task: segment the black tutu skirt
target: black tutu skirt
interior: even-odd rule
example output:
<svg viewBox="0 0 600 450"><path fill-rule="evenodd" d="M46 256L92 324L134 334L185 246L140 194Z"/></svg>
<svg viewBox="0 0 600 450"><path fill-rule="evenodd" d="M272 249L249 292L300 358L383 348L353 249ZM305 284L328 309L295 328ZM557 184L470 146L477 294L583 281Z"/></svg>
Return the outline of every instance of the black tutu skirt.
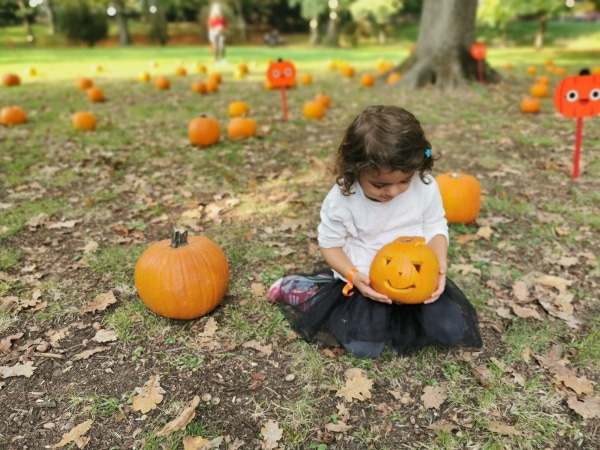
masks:
<svg viewBox="0 0 600 450"><path fill-rule="evenodd" d="M366 298L355 288L351 297L343 296L342 290L346 283L331 276L325 278L323 272L315 278L315 274L307 276L292 275L289 279L313 280L318 284L313 287L314 294L300 302L279 301L285 315L294 330L309 342L319 342L326 345L338 344L357 356L374 358L380 354L387 342L399 355L412 353L428 345L435 345L443 347L481 347L482 343L476 311L464 294L451 280L447 278L445 291L436 302L429 304L408 305L402 304L385 304ZM306 284L306 280L297 284Z"/></svg>

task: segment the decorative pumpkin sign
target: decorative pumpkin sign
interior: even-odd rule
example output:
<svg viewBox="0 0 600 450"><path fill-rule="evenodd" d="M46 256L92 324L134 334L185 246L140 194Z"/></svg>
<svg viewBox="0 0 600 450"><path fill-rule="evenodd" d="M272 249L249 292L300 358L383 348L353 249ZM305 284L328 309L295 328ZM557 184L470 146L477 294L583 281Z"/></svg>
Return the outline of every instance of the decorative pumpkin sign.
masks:
<svg viewBox="0 0 600 450"><path fill-rule="evenodd" d="M557 110L563 115L567 117L588 117L600 114L600 75L591 75L586 69L577 76L572 76L564 78L557 86L554 93L554 103Z"/></svg>
<svg viewBox="0 0 600 450"><path fill-rule="evenodd" d="M283 119L288 120L288 109L285 89L295 87L296 83L295 77L296 73L295 65L288 61L283 61L280 57L277 62L272 62L269 66L267 72L267 80L271 86L280 88L283 111Z"/></svg>
<svg viewBox="0 0 600 450"><path fill-rule="evenodd" d="M478 78L479 82L483 82L484 77L483 76L483 65L482 61L485 59L486 53L486 47L484 44L475 42L471 45L470 50L470 55L477 61L478 71Z"/></svg>
<svg viewBox="0 0 600 450"><path fill-rule="evenodd" d="M134 274L134 282L139 296L146 306L155 313L168 318L186 320L194 319L205 315L215 309L221 302L227 291L230 273L227 259L222 249L209 238L201 236L192 236L188 238L186 230L176 227L171 238L157 242L146 249L136 263Z"/></svg>
<svg viewBox="0 0 600 450"><path fill-rule="evenodd" d="M191 120L188 125L188 136L191 143L200 146L209 146L219 141L220 137L220 125L216 119L206 117L202 116Z"/></svg>
<svg viewBox="0 0 600 450"><path fill-rule="evenodd" d="M269 66L267 72L267 78L271 83L273 87L283 88L288 87L293 87L295 84L295 77L296 73L295 66L290 61L284 61L280 58L277 62L272 62Z"/></svg>
<svg viewBox="0 0 600 450"><path fill-rule="evenodd" d="M386 295L394 301L409 304L416 304L421 303L428 299L435 290L438 284L439 264L436 256L432 249L426 244L424 237L400 237L384 246L376 254L371 265L369 274L371 285L375 291Z"/></svg>
<svg viewBox="0 0 600 450"><path fill-rule="evenodd" d="M469 223L474 221L477 217L479 213L481 204L481 187L479 182L474 176L462 173L454 172L447 172L436 177L436 181L441 195L447 221L451 223Z"/></svg>
<svg viewBox="0 0 600 450"><path fill-rule="evenodd" d="M577 118L573 171L572 179L577 179L579 176L579 166L581 150L581 145L583 125L583 118L600 114L600 75L591 75L588 69L583 69L578 76L565 77L557 86L554 95L554 103L557 110L564 116Z"/></svg>

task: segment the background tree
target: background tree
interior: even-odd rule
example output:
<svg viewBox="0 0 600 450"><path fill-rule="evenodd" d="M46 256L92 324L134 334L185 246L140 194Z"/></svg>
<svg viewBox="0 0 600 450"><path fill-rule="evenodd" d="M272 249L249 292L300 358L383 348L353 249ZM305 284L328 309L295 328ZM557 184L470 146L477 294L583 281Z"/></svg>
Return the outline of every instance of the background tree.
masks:
<svg viewBox="0 0 600 450"><path fill-rule="evenodd" d="M309 22L310 35L309 40L310 45L316 45L319 40L319 33L318 29L319 23L319 16L327 10L327 3L322 0L288 0L288 6L293 7L300 6L300 14L302 18Z"/></svg>
<svg viewBox="0 0 600 450"><path fill-rule="evenodd" d="M129 34L125 0L113 0L114 6L116 12L115 17L117 24L119 40L119 44L122 46L126 46L131 45L132 42L130 32Z"/></svg>
<svg viewBox="0 0 600 450"><path fill-rule="evenodd" d="M477 61L470 56L469 50L471 45L475 42L476 16L478 0L424 0L420 23L419 34L415 50L410 57L393 70L404 73L399 85L415 88L429 84L433 84L443 89L453 88L465 85L470 80L478 80L478 68ZM501 77L484 61L484 77L487 82L497 82Z"/></svg>
<svg viewBox="0 0 600 450"><path fill-rule="evenodd" d="M149 37L152 42L156 42L163 46L167 44L168 38L167 22L166 13L166 9L162 0L145 0L146 7L143 12L149 25L149 32L148 30Z"/></svg>
<svg viewBox="0 0 600 450"><path fill-rule="evenodd" d="M18 7L18 15L22 18L25 29L28 42L33 43L35 40L32 27L36 13L35 8L30 6L29 3L24 0L16 0Z"/></svg>
<svg viewBox="0 0 600 450"><path fill-rule="evenodd" d="M538 20L539 26L534 41L534 46L536 50L542 50L544 43L544 38L546 31L547 23L550 17L558 12L567 10L564 0L530 0L526 1L518 0L486 0L480 3L477 15L478 19L482 22L493 27L499 27L505 32L510 21L518 17L524 17Z"/></svg>
<svg viewBox="0 0 600 450"><path fill-rule="evenodd" d="M58 28L66 37L70 42L83 42L90 46L92 46L108 36L108 19L106 13L105 8L90 4L86 1L71 0L67 2L63 2L58 10L58 18L57 22Z"/></svg>
<svg viewBox="0 0 600 450"><path fill-rule="evenodd" d="M386 40L385 26L391 16L403 8L403 2L400 0L356 0L348 7L354 20L357 22L367 19L372 19L375 23L377 25L378 39L379 44L384 45Z"/></svg>

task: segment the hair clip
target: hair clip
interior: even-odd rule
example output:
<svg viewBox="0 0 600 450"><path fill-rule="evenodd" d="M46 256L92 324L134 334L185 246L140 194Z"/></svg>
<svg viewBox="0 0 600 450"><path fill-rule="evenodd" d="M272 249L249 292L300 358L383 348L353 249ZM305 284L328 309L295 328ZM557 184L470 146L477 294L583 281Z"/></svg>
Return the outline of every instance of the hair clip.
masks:
<svg viewBox="0 0 600 450"><path fill-rule="evenodd" d="M427 158L431 157L432 153L432 151L429 147L429 149L426 149L425 153L426 157L429 157Z"/></svg>

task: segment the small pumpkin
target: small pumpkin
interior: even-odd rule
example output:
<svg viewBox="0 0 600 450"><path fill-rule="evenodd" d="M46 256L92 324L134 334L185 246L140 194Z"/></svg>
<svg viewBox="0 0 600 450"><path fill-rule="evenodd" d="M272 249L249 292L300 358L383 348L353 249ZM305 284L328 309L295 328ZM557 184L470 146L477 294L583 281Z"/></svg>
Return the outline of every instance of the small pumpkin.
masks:
<svg viewBox="0 0 600 450"><path fill-rule="evenodd" d="M340 67L340 72L342 75L343 76L347 78L351 78L353 77L355 73L355 69L352 66L348 65L344 65Z"/></svg>
<svg viewBox="0 0 600 450"><path fill-rule="evenodd" d="M536 67L534 66L528 66L526 69L526 73L529 75L536 75L538 71Z"/></svg>
<svg viewBox="0 0 600 450"><path fill-rule="evenodd" d="M313 79L311 74L308 74L306 73L302 75L300 79L301 84L308 85L312 83Z"/></svg>
<svg viewBox="0 0 600 450"><path fill-rule="evenodd" d="M209 146L214 144L220 140L220 125L216 119L203 116L191 120L188 125L188 136L191 143L200 146Z"/></svg>
<svg viewBox="0 0 600 450"><path fill-rule="evenodd" d="M138 80L141 82L149 82L151 78L151 76L148 72L144 71L145 72L141 72L138 76Z"/></svg>
<svg viewBox="0 0 600 450"><path fill-rule="evenodd" d="M9 106L3 107L0 111L0 124L10 126L20 124L27 122L27 117L25 111L21 108L17 106Z"/></svg>
<svg viewBox="0 0 600 450"><path fill-rule="evenodd" d="M80 130L91 131L95 129L97 122L97 120L94 114L86 111L80 111L73 114L72 119L72 125L76 130Z"/></svg>
<svg viewBox="0 0 600 450"><path fill-rule="evenodd" d="M206 73L207 69L205 65L201 63L197 63L196 66L196 71L199 73Z"/></svg>
<svg viewBox="0 0 600 450"><path fill-rule="evenodd" d="M427 245L423 237L407 236L397 238L392 242L385 245L377 252L371 264L369 275L371 285L375 291L386 295L395 302L410 304L419 304L430 298L437 286L439 273L439 263L433 250Z"/></svg>
<svg viewBox="0 0 600 450"><path fill-rule="evenodd" d="M391 73L390 73L387 78L386 81L387 84L393 84L400 80L402 77L403 76L399 73L395 72Z"/></svg>
<svg viewBox="0 0 600 450"><path fill-rule="evenodd" d="M170 80L165 76L158 76L155 80L154 84L156 88L162 90L166 90L170 88Z"/></svg>
<svg viewBox="0 0 600 450"><path fill-rule="evenodd" d="M227 129L227 133L230 138L235 139L242 139L251 137L255 135L257 130L257 125L254 119L242 117L234 117L229 121Z"/></svg>
<svg viewBox="0 0 600 450"><path fill-rule="evenodd" d="M82 77L77 80L77 85L78 89L85 91L93 87L94 84L92 79L86 77Z"/></svg>
<svg viewBox="0 0 600 450"><path fill-rule="evenodd" d="M375 77L371 74L363 74L360 79L360 84L365 87L370 87L374 86L375 82Z"/></svg>
<svg viewBox="0 0 600 450"><path fill-rule="evenodd" d="M249 113L250 109L247 103L246 103L242 101L233 101L235 102L231 102L228 106L228 112L230 117L237 117L245 115Z"/></svg>
<svg viewBox="0 0 600 450"><path fill-rule="evenodd" d="M566 77L558 84L554 93L554 103L558 112L567 117L588 117L600 114L600 75L594 75L590 74L589 70L585 69L580 72L581 75Z"/></svg>
<svg viewBox="0 0 600 450"><path fill-rule="evenodd" d="M38 73L36 68L32 66L30 66L24 69L24 74L28 76L33 77L37 76Z"/></svg>
<svg viewBox="0 0 600 450"><path fill-rule="evenodd" d="M212 72L214 73L209 74L207 78L207 81L213 81L218 85L219 85L223 82L223 78L221 74L217 72Z"/></svg>
<svg viewBox="0 0 600 450"><path fill-rule="evenodd" d="M319 103L322 104L325 109L329 108L331 104L331 96L327 94L323 93L319 93L315 95L314 100L314 101Z"/></svg>
<svg viewBox="0 0 600 450"><path fill-rule="evenodd" d="M20 85L21 81L19 76L13 73L7 73L2 76L2 85L8 87Z"/></svg>
<svg viewBox="0 0 600 450"><path fill-rule="evenodd" d="M200 81L196 81L192 83L191 87L191 91L195 93L203 94L207 93L207 87L205 83Z"/></svg>
<svg viewBox="0 0 600 450"><path fill-rule="evenodd" d="M247 64L245 63L240 63L239 65L238 63L237 69L241 74L245 74L249 73L249 69Z"/></svg>
<svg viewBox="0 0 600 450"><path fill-rule="evenodd" d="M87 96L89 101L94 102L101 102L105 101L105 97L103 92L101 88L95 87L93 87L87 90Z"/></svg>
<svg viewBox="0 0 600 450"><path fill-rule="evenodd" d="M323 117L325 112L325 108L322 103L315 101L306 101L303 107L303 114L305 118L312 119L319 119Z"/></svg>
<svg viewBox="0 0 600 450"><path fill-rule="evenodd" d="M187 70L182 66L177 66L174 72L176 76L186 76L187 74Z"/></svg>
<svg viewBox="0 0 600 450"><path fill-rule="evenodd" d="M176 227L171 238L154 243L144 251L136 264L134 272L134 283L140 299L150 310L162 316L173 319L188 320L204 316L215 309L221 302L227 291L230 273L227 258L223 251L215 242L204 236L192 236L188 238L187 231Z"/></svg>
<svg viewBox="0 0 600 450"><path fill-rule="evenodd" d="M526 113L535 114L540 112L541 108L541 104L540 100L536 98L526 97L521 101L520 108L521 112Z"/></svg>
<svg viewBox="0 0 600 450"><path fill-rule="evenodd" d="M477 217L479 213L481 205L481 187L479 181L473 176L468 174L456 172L447 172L437 176L436 180L442 199L447 221L451 223L469 223L474 221Z"/></svg>
<svg viewBox="0 0 600 450"><path fill-rule="evenodd" d="M532 96L538 98L542 98L547 97L547 96L549 92L549 88L548 84L540 82L536 82L530 87L530 91L529 91Z"/></svg>
<svg viewBox="0 0 600 450"><path fill-rule="evenodd" d="M207 91L208 92L217 92L219 88L219 84L220 84L217 78L209 76L206 81L205 83Z"/></svg>

